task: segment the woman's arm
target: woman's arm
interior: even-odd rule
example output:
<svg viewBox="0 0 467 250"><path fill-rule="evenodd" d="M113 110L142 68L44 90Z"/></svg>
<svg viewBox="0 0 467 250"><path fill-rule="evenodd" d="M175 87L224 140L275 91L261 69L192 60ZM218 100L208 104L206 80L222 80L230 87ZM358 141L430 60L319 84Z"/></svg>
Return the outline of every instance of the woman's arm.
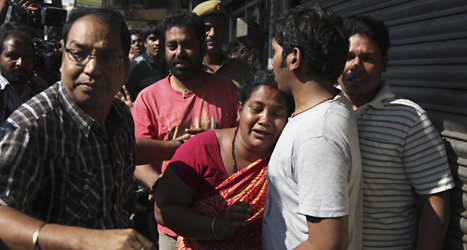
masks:
<svg viewBox="0 0 467 250"><path fill-rule="evenodd" d="M158 223L168 227L178 234L184 237L209 240L216 240L212 230L214 217L204 215L196 211L191 208L192 204L197 193L197 190L193 189L183 182L169 166L161 179L156 193L155 216ZM227 239L231 238L237 229L245 226L244 220L250 218L251 205L244 202L237 202L227 210L224 217L216 220L214 226L216 230L216 235L223 239ZM220 230L220 235L217 234Z"/></svg>

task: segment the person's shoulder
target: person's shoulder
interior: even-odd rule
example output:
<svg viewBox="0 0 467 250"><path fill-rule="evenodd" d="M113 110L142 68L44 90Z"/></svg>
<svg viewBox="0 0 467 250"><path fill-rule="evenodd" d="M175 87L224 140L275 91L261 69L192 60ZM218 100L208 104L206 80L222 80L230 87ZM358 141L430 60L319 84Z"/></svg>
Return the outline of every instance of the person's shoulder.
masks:
<svg viewBox="0 0 467 250"><path fill-rule="evenodd" d="M157 91L161 91L161 89L166 82L167 84L169 76L168 76L164 78L163 78L143 89L139 92L138 97L140 96L144 96L147 97L148 95L152 95Z"/></svg>
<svg viewBox="0 0 467 250"><path fill-rule="evenodd" d="M55 109L58 104L57 102L58 92L58 82L33 97L26 102L21 105L18 109L13 112L7 120L7 122L14 124L18 127L28 127L35 123L45 115L49 113Z"/></svg>
<svg viewBox="0 0 467 250"><path fill-rule="evenodd" d="M427 113L421 106L414 102L406 98L401 97L396 95L394 97L384 100L382 104L383 104L381 108L371 108L365 113L372 115L379 115L386 116L390 119L402 119L412 121L414 122L428 119Z"/></svg>
<svg viewBox="0 0 467 250"><path fill-rule="evenodd" d="M253 69L248 64L236 59L231 58L227 56L226 56L225 60L226 64L233 68L235 70L241 73L249 72Z"/></svg>
<svg viewBox="0 0 467 250"><path fill-rule="evenodd" d="M205 74L205 82L209 84L214 84L217 86L221 86L223 85L236 88L236 86L232 80L226 77L221 75L204 72Z"/></svg>
<svg viewBox="0 0 467 250"><path fill-rule="evenodd" d="M199 144L211 144L216 143L217 145L217 138L216 134L214 130L211 130L197 134L186 142L192 140L192 142L195 142Z"/></svg>
<svg viewBox="0 0 467 250"><path fill-rule="evenodd" d="M339 117L341 117L344 119L348 119L348 117L355 118L355 115L351 104L342 92L340 92L329 102L328 103L329 105L325 107L327 107L329 114L335 114Z"/></svg>
<svg viewBox="0 0 467 250"><path fill-rule="evenodd" d="M418 104L413 101L403 97L397 95L392 98L384 101L384 108L387 109L395 111L400 110L411 110L415 112L415 113L422 114L426 113L426 111Z"/></svg>
<svg viewBox="0 0 467 250"><path fill-rule="evenodd" d="M132 62L136 63L134 64L139 64L144 62L145 59L144 59L143 55L139 55L139 56L133 59Z"/></svg>
<svg viewBox="0 0 467 250"><path fill-rule="evenodd" d="M205 151L209 151L214 147L219 147L217 136L214 130L211 130L197 134L191 138L186 141L182 146L183 148L188 147L192 152L193 150L200 151L198 150Z"/></svg>

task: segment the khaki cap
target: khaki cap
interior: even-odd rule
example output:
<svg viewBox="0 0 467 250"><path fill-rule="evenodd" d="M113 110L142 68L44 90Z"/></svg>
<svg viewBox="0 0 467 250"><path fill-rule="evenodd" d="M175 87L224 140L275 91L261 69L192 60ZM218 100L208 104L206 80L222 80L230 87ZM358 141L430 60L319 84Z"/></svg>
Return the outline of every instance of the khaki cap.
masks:
<svg viewBox="0 0 467 250"><path fill-rule="evenodd" d="M199 4L191 11L201 17L207 16L208 15L225 14L225 8L221 1L209 0L211 1L206 1Z"/></svg>

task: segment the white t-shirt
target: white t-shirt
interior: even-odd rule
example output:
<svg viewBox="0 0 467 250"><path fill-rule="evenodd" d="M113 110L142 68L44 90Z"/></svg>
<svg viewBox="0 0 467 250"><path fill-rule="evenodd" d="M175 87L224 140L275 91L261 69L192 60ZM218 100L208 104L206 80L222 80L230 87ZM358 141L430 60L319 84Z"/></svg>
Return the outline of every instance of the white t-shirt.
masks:
<svg viewBox="0 0 467 250"><path fill-rule="evenodd" d="M349 245L348 249L361 249L362 231L362 184L361 161L356 121L350 104L341 92L334 99L322 103L291 118L282 133L277 143L269 163L267 176L268 184L268 192L263 225L263 243L264 249L293 249L303 242L308 238L308 229L306 216L322 218L334 218L348 215Z"/></svg>

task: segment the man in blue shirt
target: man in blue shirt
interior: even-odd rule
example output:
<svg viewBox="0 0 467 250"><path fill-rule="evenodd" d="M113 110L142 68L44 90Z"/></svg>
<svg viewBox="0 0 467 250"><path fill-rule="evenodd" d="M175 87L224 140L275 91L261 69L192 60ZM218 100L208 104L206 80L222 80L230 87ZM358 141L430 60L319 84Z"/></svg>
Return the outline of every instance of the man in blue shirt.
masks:
<svg viewBox="0 0 467 250"><path fill-rule="evenodd" d="M164 54L164 37L158 30L157 21L150 21L143 27L142 31L146 52L132 60L130 65L128 81L125 84L131 96L132 100L136 100L138 95L141 90L163 78L169 74L163 62Z"/></svg>

